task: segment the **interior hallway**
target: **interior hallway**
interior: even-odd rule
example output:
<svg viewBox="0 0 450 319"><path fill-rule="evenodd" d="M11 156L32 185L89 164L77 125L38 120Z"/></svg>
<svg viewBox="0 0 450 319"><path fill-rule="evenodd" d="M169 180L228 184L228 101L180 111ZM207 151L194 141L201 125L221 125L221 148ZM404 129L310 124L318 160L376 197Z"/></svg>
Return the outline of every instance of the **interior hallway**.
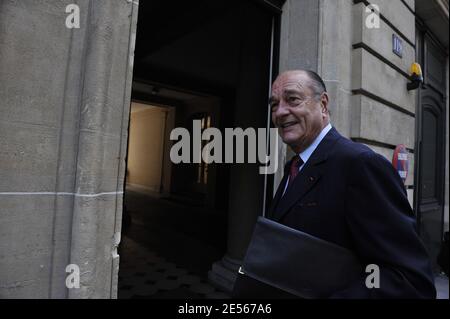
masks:
<svg viewBox="0 0 450 319"><path fill-rule="evenodd" d="M184 202L154 197L127 189L125 197L126 208L131 218L131 225L124 224L122 242L119 249L120 259L118 299L137 298L181 298L185 299L212 298L229 298L226 294L218 290L207 282L207 274L213 263L224 256L226 237L226 219L223 214L219 214L208 209Z"/></svg>

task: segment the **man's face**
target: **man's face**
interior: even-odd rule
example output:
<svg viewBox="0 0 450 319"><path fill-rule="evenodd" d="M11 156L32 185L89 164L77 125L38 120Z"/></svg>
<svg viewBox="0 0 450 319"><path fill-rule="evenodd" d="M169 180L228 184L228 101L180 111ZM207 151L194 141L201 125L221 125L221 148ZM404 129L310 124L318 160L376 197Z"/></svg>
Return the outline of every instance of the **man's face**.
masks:
<svg viewBox="0 0 450 319"><path fill-rule="evenodd" d="M296 153L300 153L311 144L321 131L328 123L328 113L327 111L328 97L325 92L320 96L314 96L314 92L310 86L311 81L306 73L300 72L289 72L280 75L273 84L270 102L272 113L272 120L276 127L284 143L288 144Z"/></svg>

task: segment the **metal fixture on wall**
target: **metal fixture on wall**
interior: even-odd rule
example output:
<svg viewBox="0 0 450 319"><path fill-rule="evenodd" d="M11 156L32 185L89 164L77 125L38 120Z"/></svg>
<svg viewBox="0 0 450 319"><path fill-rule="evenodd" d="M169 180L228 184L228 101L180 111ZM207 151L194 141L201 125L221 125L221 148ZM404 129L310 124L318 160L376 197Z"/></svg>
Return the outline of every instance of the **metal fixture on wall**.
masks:
<svg viewBox="0 0 450 319"><path fill-rule="evenodd" d="M411 80L407 85L407 90L409 91L417 89L423 81L423 79L421 67L419 63L415 62L411 64L410 71L410 76Z"/></svg>

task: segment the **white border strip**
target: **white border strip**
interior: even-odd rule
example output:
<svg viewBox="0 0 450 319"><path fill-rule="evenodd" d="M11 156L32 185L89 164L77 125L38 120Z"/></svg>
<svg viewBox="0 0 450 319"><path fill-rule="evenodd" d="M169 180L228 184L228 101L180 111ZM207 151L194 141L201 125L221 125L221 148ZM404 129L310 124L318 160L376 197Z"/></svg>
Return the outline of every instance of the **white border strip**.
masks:
<svg viewBox="0 0 450 319"><path fill-rule="evenodd" d="M122 191L118 192L105 192L94 194L82 194L78 193L60 192L0 192L0 196L40 196L38 195L51 196L53 195L58 196L67 196L82 197L86 197L90 198L95 197L110 195L120 195L124 193L125 192Z"/></svg>

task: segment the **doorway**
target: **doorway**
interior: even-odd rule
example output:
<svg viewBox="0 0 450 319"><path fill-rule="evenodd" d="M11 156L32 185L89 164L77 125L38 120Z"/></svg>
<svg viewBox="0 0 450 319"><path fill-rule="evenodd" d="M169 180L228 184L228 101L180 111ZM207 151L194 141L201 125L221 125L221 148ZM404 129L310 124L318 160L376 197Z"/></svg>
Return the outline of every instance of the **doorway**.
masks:
<svg viewBox="0 0 450 319"><path fill-rule="evenodd" d="M173 107L157 106L141 102L133 101L131 107L129 133L127 170L126 177L128 187L133 188L141 192L146 192L155 196L166 192L170 187L170 180L166 178L171 175L171 166L167 164L167 153L168 149L166 141L167 134L173 127L174 111Z"/></svg>
<svg viewBox="0 0 450 319"><path fill-rule="evenodd" d="M418 98L419 109L417 113L418 145L418 153L416 159L418 163L417 173L418 183L418 189L416 193L416 207L419 233L430 255L433 271L438 274L441 270L438 263L438 255L441 250L444 236L444 200L445 178L445 107L446 103L445 98L446 78L445 73L445 55L440 46L427 29L421 25L417 25L418 60L424 68L424 84L420 90Z"/></svg>
<svg viewBox="0 0 450 319"><path fill-rule="evenodd" d="M236 242L242 241L239 227L263 211L265 177L258 174L259 164L171 163L170 150L175 141L170 140L170 132L177 126L192 131L193 121L200 121L202 130L214 126L223 132L228 127L267 127L267 105L271 68L274 12L267 9L263 1L208 1L204 0L186 1L155 1L140 2L137 32L130 120L127 165L119 275L119 298L226 298L228 293L207 278L212 265L227 254L234 258Z"/></svg>

